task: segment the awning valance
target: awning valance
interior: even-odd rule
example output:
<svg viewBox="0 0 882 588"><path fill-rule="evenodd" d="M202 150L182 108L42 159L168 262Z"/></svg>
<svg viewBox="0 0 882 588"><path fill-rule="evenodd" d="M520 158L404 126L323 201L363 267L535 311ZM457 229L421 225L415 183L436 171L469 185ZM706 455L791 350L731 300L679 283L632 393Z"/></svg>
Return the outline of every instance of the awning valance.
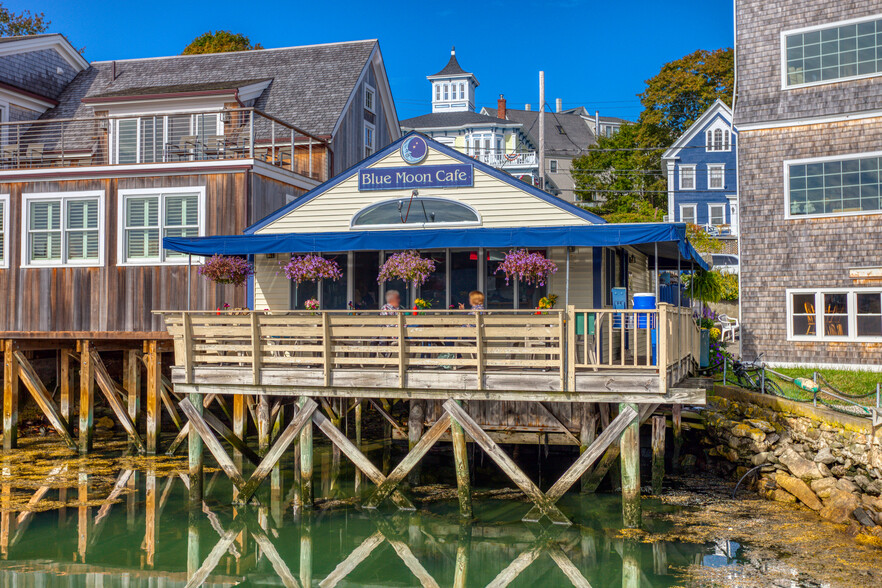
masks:
<svg viewBox="0 0 882 588"><path fill-rule="evenodd" d="M692 261L706 270L709 266L693 248L686 237L686 225L682 223L633 223L546 227L433 229L386 230L242 235L178 238L166 237L162 242L166 249L194 255L245 255L279 253L311 253L410 249L421 250L452 248L533 248L573 246L578 247L609 247L631 245L653 258L657 245L660 269L676 269L678 256L682 264Z"/></svg>

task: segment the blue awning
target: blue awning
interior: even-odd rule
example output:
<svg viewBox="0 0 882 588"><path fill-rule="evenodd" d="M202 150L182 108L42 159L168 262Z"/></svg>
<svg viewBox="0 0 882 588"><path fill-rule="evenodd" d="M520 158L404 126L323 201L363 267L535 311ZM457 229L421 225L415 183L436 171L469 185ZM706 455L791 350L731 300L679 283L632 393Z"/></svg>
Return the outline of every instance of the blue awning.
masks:
<svg viewBox="0 0 882 588"><path fill-rule="evenodd" d="M676 269L678 259L687 264L693 261L705 270L709 266L694 249L686 237L686 225L682 223L634 223L630 224L604 224L550 227L434 229L418 229L241 235L180 238L166 237L162 242L166 249L199 256L222 255L246 255L280 253L319 253L351 251L398 250L408 249L423 250L450 248L532 248L572 246L581 247L609 247L631 245L653 258L657 247L659 259L659 269Z"/></svg>

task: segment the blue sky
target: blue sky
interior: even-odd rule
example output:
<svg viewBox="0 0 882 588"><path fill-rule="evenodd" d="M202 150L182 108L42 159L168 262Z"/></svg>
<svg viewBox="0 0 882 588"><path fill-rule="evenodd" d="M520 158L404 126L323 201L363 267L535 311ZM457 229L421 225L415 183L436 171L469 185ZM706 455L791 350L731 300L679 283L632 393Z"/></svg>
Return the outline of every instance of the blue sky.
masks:
<svg viewBox="0 0 882 588"><path fill-rule="evenodd" d="M186 1L155 0L146 4L125 1L17 0L3 3L12 10L43 11L52 22L51 31L65 33L76 47L84 47L87 60L105 60L178 54L196 36L207 30L228 29L243 33L268 48L371 38L379 38L399 114L402 119L428 112L430 97L426 76L440 70L447 61L451 44L456 46L461 65L478 76L477 106L495 106L499 93L505 94L509 107L521 108L528 102L538 106L538 71L546 71L546 101L553 106L555 98L562 98L565 107L585 105L606 115L634 119L641 109L636 95L664 63L700 49L713 49L733 45L732 2L720 0L681 0L675 3L641 0L625 2L582 2L575 0L436 2L353 2L346 0L268 2Z"/></svg>

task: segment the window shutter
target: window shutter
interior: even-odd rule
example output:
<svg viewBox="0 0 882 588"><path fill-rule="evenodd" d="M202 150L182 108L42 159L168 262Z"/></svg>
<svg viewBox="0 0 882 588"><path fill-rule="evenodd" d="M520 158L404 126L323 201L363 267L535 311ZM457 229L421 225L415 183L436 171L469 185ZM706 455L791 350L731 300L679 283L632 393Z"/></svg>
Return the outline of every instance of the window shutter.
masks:
<svg viewBox="0 0 882 588"><path fill-rule="evenodd" d="M117 142L118 146L117 157L117 163L124 164L137 163L137 143L138 119L125 119L117 121Z"/></svg>
<svg viewBox="0 0 882 588"><path fill-rule="evenodd" d="M127 198L126 203L126 259L132 259L155 258L159 256L159 196L148 196L144 197Z"/></svg>

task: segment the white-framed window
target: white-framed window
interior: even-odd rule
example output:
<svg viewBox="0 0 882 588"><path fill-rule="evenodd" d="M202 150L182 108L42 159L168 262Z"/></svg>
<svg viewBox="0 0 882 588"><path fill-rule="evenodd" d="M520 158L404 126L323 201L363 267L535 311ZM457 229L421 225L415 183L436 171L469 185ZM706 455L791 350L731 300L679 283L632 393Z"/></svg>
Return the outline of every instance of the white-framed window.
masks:
<svg viewBox="0 0 882 588"><path fill-rule="evenodd" d="M558 161L556 160L549 160L549 169L550 173L557 173L558 169Z"/></svg>
<svg viewBox="0 0 882 588"><path fill-rule="evenodd" d="M364 91L364 108L368 111L372 113L376 113L376 92L375 88L365 82Z"/></svg>
<svg viewBox="0 0 882 588"><path fill-rule="evenodd" d="M444 83L446 84L443 84L443 98L445 101L449 100L449 84Z"/></svg>
<svg viewBox="0 0 882 588"><path fill-rule="evenodd" d="M440 101L441 97L441 84L436 83L435 86L435 99L436 101Z"/></svg>
<svg viewBox="0 0 882 588"><path fill-rule="evenodd" d="M725 224L725 204L708 204L708 214L709 224L712 226L717 226Z"/></svg>
<svg viewBox="0 0 882 588"><path fill-rule="evenodd" d="M104 265L104 191L83 191L85 192L31 193L22 195L22 226L21 267L56 267L68 265L95 267Z"/></svg>
<svg viewBox="0 0 882 588"><path fill-rule="evenodd" d="M697 224L697 215L696 217L697 205L695 204L680 204L680 222L691 224Z"/></svg>
<svg viewBox="0 0 882 588"><path fill-rule="evenodd" d="M863 155L840 156L788 161L784 161L787 218L876 214L882 212L882 151Z"/></svg>
<svg viewBox="0 0 882 588"><path fill-rule="evenodd" d="M681 165L679 167L679 190L694 190L696 187L696 165Z"/></svg>
<svg viewBox="0 0 882 588"><path fill-rule="evenodd" d="M9 208L10 198L10 194L0 194L0 231L3 235L0 235L0 261L0 268L8 268L10 264L9 235L10 231L9 226L10 213Z"/></svg>
<svg viewBox="0 0 882 588"><path fill-rule="evenodd" d="M823 288L821 289L790 289L786 291L787 300L788 340L806 341L821 340L857 341L882 342L882 288Z"/></svg>
<svg viewBox="0 0 882 588"><path fill-rule="evenodd" d="M116 164L125 164L184 161L204 158L205 147L216 143L223 133L223 126L219 113L200 113L196 114L175 114L142 116L112 120L112 155Z"/></svg>
<svg viewBox="0 0 882 588"><path fill-rule="evenodd" d="M459 99L461 100L465 99L465 84L461 82L459 84Z"/></svg>
<svg viewBox="0 0 882 588"><path fill-rule="evenodd" d="M193 187L157 188L119 190L117 251L119 265L138 265L183 264L187 262L187 255L167 250L162 247L162 239L166 237L192 237L205 235L205 188L200 186Z"/></svg>
<svg viewBox="0 0 882 588"><path fill-rule="evenodd" d="M882 14L781 32L782 87L786 89L882 75L882 61L879 57L882 50Z"/></svg>
<svg viewBox="0 0 882 588"><path fill-rule="evenodd" d="M718 119L711 128L706 131L706 151L711 152L727 152L731 150L731 131L722 119Z"/></svg>
<svg viewBox="0 0 882 588"><path fill-rule="evenodd" d="M725 186L725 164L708 164L707 167L708 173L707 186L709 190L722 190Z"/></svg>
<svg viewBox="0 0 882 588"><path fill-rule="evenodd" d="M375 152L375 126L365 120L364 127L364 156L367 157L371 155Z"/></svg>

